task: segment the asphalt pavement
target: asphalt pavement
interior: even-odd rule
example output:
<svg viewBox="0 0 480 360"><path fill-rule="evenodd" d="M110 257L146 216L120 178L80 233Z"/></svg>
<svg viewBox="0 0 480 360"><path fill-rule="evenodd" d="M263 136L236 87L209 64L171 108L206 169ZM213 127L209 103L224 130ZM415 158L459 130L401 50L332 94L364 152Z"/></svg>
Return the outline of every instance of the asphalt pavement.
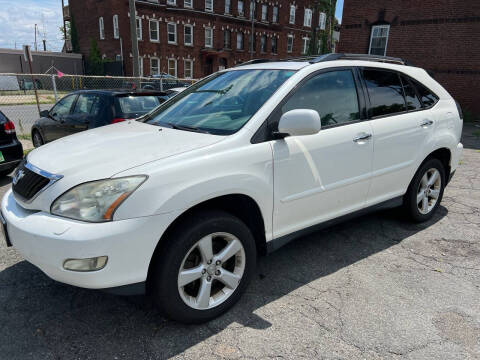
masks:
<svg viewBox="0 0 480 360"><path fill-rule="evenodd" d="M187 326L164 319L146 297L120 297L101 292L76 288L54 282L0 240L0 359L261 359L480 359L480 138L472 133L480 129L468 126L464 136L465 151L457 173L446 190L442 204L434 218L426 224L415 224L404 220L397 210L381 212L359 218L314 234L291 243L269 256L259 260L256 277L239 303L227 314L205 325ZM9 186L10 178L2 178L0 192L4 193Z"/></svg>

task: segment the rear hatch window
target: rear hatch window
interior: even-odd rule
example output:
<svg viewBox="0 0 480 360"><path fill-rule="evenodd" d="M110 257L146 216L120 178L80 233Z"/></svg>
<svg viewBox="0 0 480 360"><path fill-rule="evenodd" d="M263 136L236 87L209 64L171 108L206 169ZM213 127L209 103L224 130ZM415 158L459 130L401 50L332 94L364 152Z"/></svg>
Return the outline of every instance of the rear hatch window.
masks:
<svg viewBox="0 0 480 360"><path fill-rule="evenodd" d="M136 118L149 112L158 106L161 102L157 96L126 96L122 97L117 97L117 100L119 109L118 109L122 116L129 118Z"/></svg>

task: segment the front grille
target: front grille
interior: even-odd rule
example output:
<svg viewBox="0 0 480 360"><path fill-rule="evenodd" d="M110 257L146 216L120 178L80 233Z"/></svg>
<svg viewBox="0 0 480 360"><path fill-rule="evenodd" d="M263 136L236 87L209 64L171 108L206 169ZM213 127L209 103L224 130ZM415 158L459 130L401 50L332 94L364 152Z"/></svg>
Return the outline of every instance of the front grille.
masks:
<svg viewBox="0 0 480 360"><path fill-rule="evenodd" d="M16 170L14 174L12 186L13 191L20 196L25 200L30 200L40 191L50 183L50 179L41 175L40 175L26 167L26 163L27 162L23 161Z"/></svg>

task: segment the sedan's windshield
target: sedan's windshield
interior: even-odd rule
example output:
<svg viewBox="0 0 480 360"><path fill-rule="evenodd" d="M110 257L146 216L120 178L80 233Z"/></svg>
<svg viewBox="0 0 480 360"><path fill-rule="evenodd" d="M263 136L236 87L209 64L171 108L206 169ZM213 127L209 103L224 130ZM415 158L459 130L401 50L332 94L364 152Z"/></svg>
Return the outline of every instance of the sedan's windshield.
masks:
<svg viewBox="0 0 480 360"><path fill-rule="evenodd" d="M186 90L159 107L145 122L151 124L176 128L182 130L206 132L221 135L227 135L238 131L294 72L290 70L237 70L217 74L202 81Z"/></svg>

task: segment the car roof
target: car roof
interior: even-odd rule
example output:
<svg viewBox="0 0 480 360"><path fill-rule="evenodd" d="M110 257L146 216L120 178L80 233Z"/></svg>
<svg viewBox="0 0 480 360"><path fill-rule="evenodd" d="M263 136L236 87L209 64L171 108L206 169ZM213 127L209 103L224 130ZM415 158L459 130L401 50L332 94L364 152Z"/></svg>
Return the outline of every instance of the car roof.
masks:
<svg viewBox="0 0 480 360"><path fill-rule="evenodd" d="M267 62L253 63L249 63L241 64L234 68L230 68L227 70L240 70L261 69L267 69L290 70L298 70L309 65L309 62L305 61L269 61Z"/></svg>
<svg viewBox="0 0 480 360"><path fill-rule="evenodd" d="M96 89L92 90L78 90L71 93L72 94L98 94L114 96L163 96L167 93L160 91L142 89L140 90L125 89Z"/></svg>

